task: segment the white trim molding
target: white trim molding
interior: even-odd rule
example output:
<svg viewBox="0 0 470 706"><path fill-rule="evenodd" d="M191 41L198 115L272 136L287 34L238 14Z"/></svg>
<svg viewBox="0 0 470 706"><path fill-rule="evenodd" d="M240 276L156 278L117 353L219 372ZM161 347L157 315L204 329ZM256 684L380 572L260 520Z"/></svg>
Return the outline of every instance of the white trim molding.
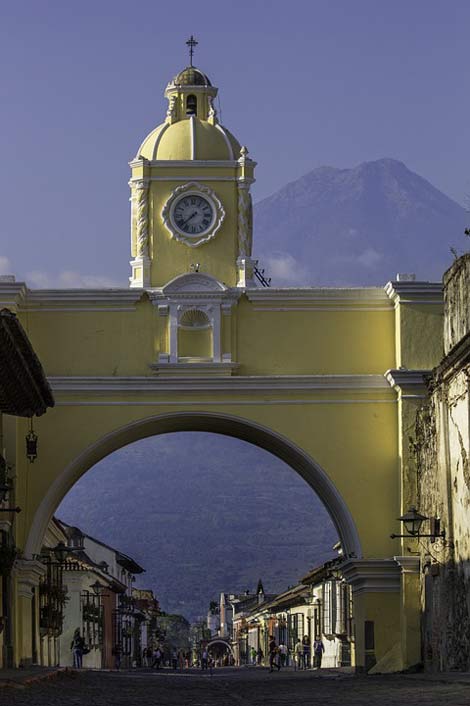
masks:
<svg viewBox="0 0 470 706"><path fill-rule="evenodd" d="M414 574L420 574L421 561L419 556L394 556L393 558L401 568L403 574L407 573Z"/></svg>
<svg viewBox="0 0 470 706"><path fill-rule="evenodd" d="M443 286L441 282L409 281L390 281L385 285L384 290L387 295L396 307L401 304L435 304L433 305L443 304Z"/></svg>
<svg viewBox="0 0 470 706"><path fill-rule="evenodd" d="M17 590L20 597L31 599L33 594L32 589L38 586L42 577L46 574L46 568L45 564L35 559L17 559L14 564L13 571L17 581L18 588Z"/></svg>
<svg viewBox="0 0 470 706"><path fill-rule="evenodd" d="M307 308L311 305L328 309L333 306L340 310L372 309L393 311L393 305L381 287L354 288L322 288L318 287L304 288L274 288L261 288L251 289L245 293L249 301L254 303L258 306L262 305L265 312L273 305L282 305L282 310L288 311L293 304Z"/></svg>
<svg viewBox="0 0 470 706"><path fill-rule="evenodd" d="M156 375L164 375L168 377L175 377L180 379L180 385L177 389L184 390L188 390L193 382L195 377L204 379L204 383L201 382L200 390L208 387L208 383L205 376L214 376L218 378L222 376L231 376L239 366L237 363L211 360L203 361L199 359L189 360L179 358L177 362L167 362L163 360L149 366ZM169 390L169 385L164 387Z"/></svg>
<svg viewBox="0 0 470 706"><path fill-rule="evenodd" d="M171 363L164 364L165 369L173 373L171 379L161 379L154 376L49 376L48 380L54 392L143 392L205 390L205 391L262 392L273 391L300 392L313 390L320 391L382 392L388 388L387 382L382 375L295 375L235 376L228 378L223 377L208 379L199 379L203 371L211 368L223 375L226 369L233 371L239 366L235 363L189 362ZM163 366L159 363L150 365L151 369L158 370ZM375 398L371 398L370 402L375 403ZM178 380L179 370L182 376Z"/></svg>
<svg viewBox="0 0 470 706"><path fill-rule="evenodd" d="M342 563L339 567L345 580L351 585L353 593L359 594L368 592L393 593L400 591L400 578L401 572L398 565L394 559L359 559L351 558Z"/></svg>
<svg viewBox="0 0 470 706"><path fill-rule="evenodd" d="M190 370L186 371L185 365L193 366L193 377L199 374L223 375L232 374L232 350L222 350L222 308L233 307L243 293L235 288L229 288L209 274L195 271L179 275L170 281L164 287L146 290L150 301L160 312L163 306L167 315L167 323L166 350L159 350L157 360L151 366L152 370L159 375L163 373L174 375L179 373L170 366L181 366L181 374L187 375ZM212 332L212 350L209 360L195 359L190 361L179 358L178 345L178 332L188 310L200 311L201 315L206 317ZM197 363L203 367L197 368Z"/></svg>
<svg viewBox="0 0 470 706"><path fill-rule="evenodd" d="M384 373L384 377L392 388L398 392L401 399L414 398L425 398L427 395L427 387L426 382L432 371L428 369L420 370L394 369L389 369Z"/></svg>
<svg viewBox="0 0 470 706"><path fill-rule="evenodd" d="M144 166L158 168L187 168L191 169L196 168L200 169L201 167L204 173L207 167L224 169L231 168L238 170L240 166L238 160L149 160L142 158L133 160L128 164L132 168L141 168Z"/></svg>

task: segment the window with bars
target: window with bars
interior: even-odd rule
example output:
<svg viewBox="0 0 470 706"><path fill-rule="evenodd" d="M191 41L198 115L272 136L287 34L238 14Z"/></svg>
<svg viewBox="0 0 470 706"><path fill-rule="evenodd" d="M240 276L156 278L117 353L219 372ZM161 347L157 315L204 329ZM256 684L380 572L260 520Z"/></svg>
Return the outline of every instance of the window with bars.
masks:
<svg viewBox="0 0 470 706"><path fill-rule="evenodd" d="M91 649L98 649L103 643L103 607L101 603L101 597L93 594L88 591L83 591L80 597L81 601L82 621L82 635L88 648Z"/></svg>
<svg viewBox="0 0 470 706"><path fill-rule="evenodd" d="M334 584L334 581L325 581L323 585L323 633L327 636L333 635L333 627L335 616L335 600L336 596Z"/></svg>
<svg viewBox="0 0 470 706"><path fill-rule="evenodd" d="M123 656L130 656L132 653L134 626L134 617L132 614L125 612L121 609L113 611L113 651Z"/></svg>
<svg viewBox="0 0 470 706"><path fill-rule="evenodd" d="M324 581L323 588L323 633L328 636L336 635L343 636L351 636L351 593L349 585L341 581L335 580Z"/></svg>
<svg viewBox="0 0 470 706"><path fill-rule="evenodd" d="M299 640L301 641L305 633L304 626L304 613L295 613L293 614L289 614L287 623L288 631L288 638L289 642L288 646L290 650L293 650L295 645Z"/></svg>
<svg viewBox="0 0 470 706"><path fill-rule="evenodd" d="M47 568L45 577L41 581L39 585L39 620L40 632L42 636L59 636L62 632L64 608L67 598L67 591L63 584L63 576L62 565L47 560L46 565Z"/></svg>

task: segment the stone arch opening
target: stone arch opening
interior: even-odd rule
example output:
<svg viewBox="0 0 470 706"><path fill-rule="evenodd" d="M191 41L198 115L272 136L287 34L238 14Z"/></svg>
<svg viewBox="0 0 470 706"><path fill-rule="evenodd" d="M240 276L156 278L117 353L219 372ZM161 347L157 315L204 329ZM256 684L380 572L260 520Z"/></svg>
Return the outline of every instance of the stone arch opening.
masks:
<svg viewBox="0 0 470 706"><path fill-rule="evenodd" d="M207 650L210 650L212 646L219 645L220 645L228 651L231 655L234 660L235 656L234 651L230 643L227 641L220 638L214 638L216 639L211 639L207 644Z"/></svg>
<svg viewBox="0 0 470 706"><path fill-rule="evenodd" d="M109 433L82 451L62 472L50 486L34 516L25 546L25 556L29 558L40 553L44 536L49 522L60 503L72 486L93 466L105 457L120 448L141 439L171 432L194 431L210 432L233 437L249 442L277 456L301 476L317 495L325 507L338 533L345 556L362 557L361 542L352 516L346 504L333 483L321 466L304 451L290 440L273 430L246 419L228 415L203 412L179 412L150 417L128 424Z"/></svg>

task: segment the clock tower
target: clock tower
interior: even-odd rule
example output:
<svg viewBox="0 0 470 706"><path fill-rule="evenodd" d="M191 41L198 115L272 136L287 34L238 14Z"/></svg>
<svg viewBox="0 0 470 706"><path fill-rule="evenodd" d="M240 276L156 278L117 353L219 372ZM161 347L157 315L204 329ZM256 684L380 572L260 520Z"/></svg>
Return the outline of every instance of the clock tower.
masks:
<svg viewBox="0 0 470 706"><path fill-rule="evenodd" d="M253 182L256 163L249 158L247 149L219 122L215 102L218 90L201 70L191 65L176 76L166 87L165 94L169 104L165 120L146 137L131 164L131 269L130 286L136 288L161 288L176 277L195 271L209 275L227 287L253 287L252 232L252 205L250 187Z"/></svg>

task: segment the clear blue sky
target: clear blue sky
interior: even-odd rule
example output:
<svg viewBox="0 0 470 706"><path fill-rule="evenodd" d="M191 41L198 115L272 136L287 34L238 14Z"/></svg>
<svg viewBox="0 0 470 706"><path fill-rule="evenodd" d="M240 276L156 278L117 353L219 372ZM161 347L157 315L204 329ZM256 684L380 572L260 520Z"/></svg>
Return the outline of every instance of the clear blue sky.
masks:
<svg viewBox="0 0 470 706"><path fill-rule="evenodd" d="M470 191L468 156L470 132L469 48L470 4L467 0L292 0L288 2L249 0L207 0L174 2L103 0L79 2L26 0L2 4L0 22L1 103L0 238L0 271L12 271L22 278L34 271L35 284L123 283L127 282L129 253L128 163L144 135L164 118L166 103L162 94L167 81L188 62L185 41L192 32L199 41L195 61L220 89L223 121L259 161L255 198L261 198L319 165L348 166L385 156L398 158L460 203Z"/></svg>

